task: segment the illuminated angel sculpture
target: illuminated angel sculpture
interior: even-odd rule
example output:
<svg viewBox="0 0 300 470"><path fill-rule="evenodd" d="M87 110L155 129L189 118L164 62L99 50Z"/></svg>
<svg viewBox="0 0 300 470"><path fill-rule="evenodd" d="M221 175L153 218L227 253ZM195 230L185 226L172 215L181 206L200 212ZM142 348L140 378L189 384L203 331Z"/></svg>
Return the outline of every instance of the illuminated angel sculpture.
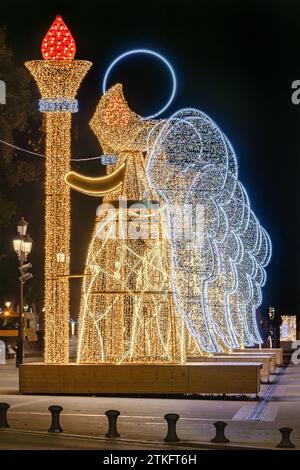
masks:
<svg viewBox="0 0 300 470"><path fill-rule="evenodd" d="M184 324L174 305L171 288L170 258L167 239L163 235L164 223L158 195L155 190L150 188L145 171L144 153L146 149L148 132L157 125L157 121L143 121L129 109L124 98L121 85L115 85L102 97L91 122L91 126L101 144L103 151L108 155L114 154L116 161L108 164L108 177L86 178L74 173L68 174L67 181L73 188L95 196L104 196L103 202L98 211L94 233L89 247L83 284L79 322L78 363L114 362L181 362L185 359L182 344ZM121 205L126 201L127 208Z"/></svg>
<svg viewBox="0 0 300 470"><path fill-rule="evenodd" d="M266 279L265 268L271 257L270 239L251 210L247 194L239 180L236 156L229 142L217 125L205 113L192 109L180 110L166 121L144 120L130 110L124 98L121 85L116 85L103 95L91 122L91 126L110 162L107 177L87 178L75 173L68 174L66 181L74 188L95 196L105 196L98 212L95 228L89 248L83 284L79 328L78 363L125 362L184 362L186 355L196 355L231 350L261 342L256 322L256 310L261 302L261 289ZM146 236L136 237L128 236L128 222L139 228L134 234L146 231ZM182 230L182 215L188 222L188 233ZM131 207L122 208L123 198ZM124 237L124 223L127 231Z"/></svg>

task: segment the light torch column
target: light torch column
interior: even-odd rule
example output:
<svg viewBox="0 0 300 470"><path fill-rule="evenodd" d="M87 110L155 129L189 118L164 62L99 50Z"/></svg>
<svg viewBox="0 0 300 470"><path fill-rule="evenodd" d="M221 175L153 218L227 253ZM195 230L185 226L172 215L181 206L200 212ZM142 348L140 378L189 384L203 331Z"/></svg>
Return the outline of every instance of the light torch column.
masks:
<svg viewBox="0 0 300 470"><path fill-rule="evenodd" d="M30 61L25 64L35 79L41 94L39 109L44 114L46 147L45 216L45 363L60 364L68 363L69 357L69 296L70 232L70 190L64 181L64 177L70 170L71 146L71 114L78 111L78 105L75 96L82 80L92 64L86 61L74 60L75 52L75 42L63 20L58 15L43 41L42 48L43 60Z"/></svg>

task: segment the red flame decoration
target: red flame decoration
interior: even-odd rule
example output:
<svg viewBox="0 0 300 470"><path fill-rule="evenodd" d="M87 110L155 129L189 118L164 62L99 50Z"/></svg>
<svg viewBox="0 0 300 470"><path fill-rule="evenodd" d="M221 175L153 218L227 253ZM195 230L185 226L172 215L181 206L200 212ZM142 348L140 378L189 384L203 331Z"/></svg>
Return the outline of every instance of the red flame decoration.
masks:
<svg viewBox="0 0 300 470"><path fill-rule="evenodd" d="M52 25L43 40L41 49L44 60L70 60L74 59L76 50L76 45L74 39L71 34L68 28L64 22L61 16L58 15L55 19Z"/></svg>

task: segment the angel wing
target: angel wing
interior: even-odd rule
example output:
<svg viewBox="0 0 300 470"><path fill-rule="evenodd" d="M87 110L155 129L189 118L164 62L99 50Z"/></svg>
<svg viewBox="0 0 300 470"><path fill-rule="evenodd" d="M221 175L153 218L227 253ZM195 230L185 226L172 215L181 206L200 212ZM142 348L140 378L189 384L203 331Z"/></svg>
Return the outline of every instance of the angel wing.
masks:
<svg viewBox="0 0 300 470"><path fill-rule="evenodd" d="M184 319L190 332L197 340L202 350L210 352L239 347L241 336L245 344L259 342L260 338L254 318L255 309L261 300L261 290L265 277L263 269L269 260L270 242L266 248L261 248L259 240L264 239L266 246L266 232L262 230L250 207L246 192L239 182L236 156L229 142L219 128L206 114L194 109L185 109L177 112L162 126L155 140L148 149L147 175L150 183L161 196L167 208L173 273L173 285L174 299L178 310ZM179 207L190 214L188 238L179 222ZM200 211L202 218L198 217Z"/></svg>

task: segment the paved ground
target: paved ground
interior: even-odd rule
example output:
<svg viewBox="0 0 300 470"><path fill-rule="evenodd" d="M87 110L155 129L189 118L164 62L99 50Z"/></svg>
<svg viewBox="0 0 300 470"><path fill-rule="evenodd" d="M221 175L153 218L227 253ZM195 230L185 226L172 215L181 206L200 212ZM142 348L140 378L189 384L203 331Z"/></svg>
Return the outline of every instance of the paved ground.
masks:
<svg viewBox="0 0 300 470"><path fill-rule="evenodd" d="M280 440L279 427L288 426L295 429L290 438L300 450L300 366L289 366L283 375L273 376L273 384L262 386L262 400L258 402L253 400L213 400L154 398L136 398L69 396L40 396L18 395L18 376L12 360L6 366L0 365L0 401L10 403L9 416L10 430L0 430L0 449L39 449L43 448L58 449L138 449L167 448L162 442L167 430L163 415L174 411L180 415L177 430L179 436L184 442L177 444L176 448L183 446L192 449L209 442L214 435L213 423L219 419L228 422L226 433L232 444L273 448ZM118 409L121 413L118 423L118 429L121 436L121 441L107 441L104 436L107 430L107 419L104 413L109 409ZM48 405L58 404L65 408L60 419L65 435L51 436L47 432L50 422Z"/></svg>
<svg viewBox="0 0 300 470"><path fill-rule="evenodd" d="M0 450L26 450L30 449L39 450L152 450L153 448L161 450L173 449L173 447L158 443L136 442L128 440L117 440L107 439L103 437L99 438L86 437L82 436L75 436L63 434L59 435L45 433L41 433L29 431L0 430ZM181 447L179 445L177 449Z"/></svg>

